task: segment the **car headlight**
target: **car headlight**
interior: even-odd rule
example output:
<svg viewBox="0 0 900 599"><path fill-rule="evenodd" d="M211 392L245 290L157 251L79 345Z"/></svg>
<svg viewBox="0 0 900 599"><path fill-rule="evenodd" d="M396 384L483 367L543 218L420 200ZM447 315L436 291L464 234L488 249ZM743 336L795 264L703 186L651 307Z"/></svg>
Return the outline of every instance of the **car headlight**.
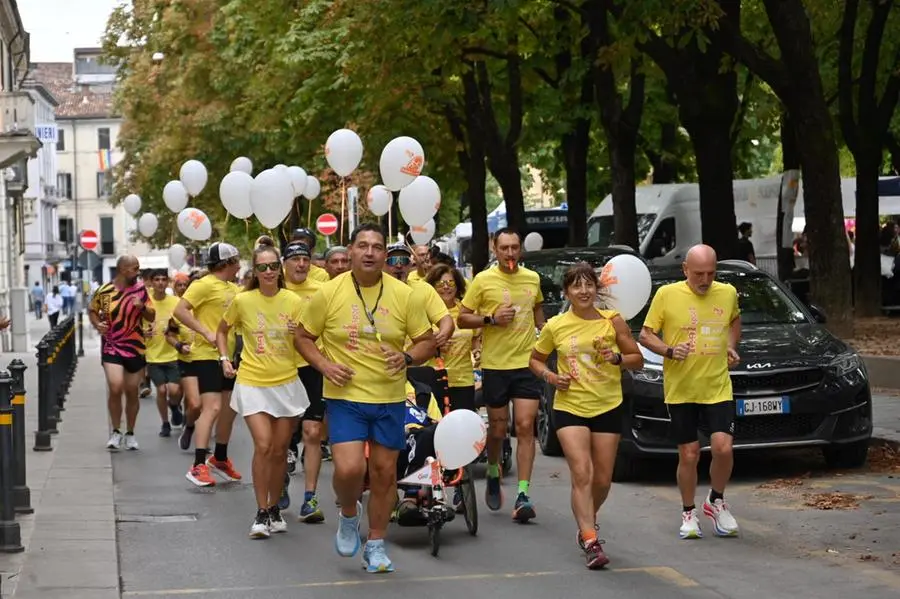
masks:
<svg viewBox="0 0 900 599"><path fill-rule="evenodd" d="M830 363L829 368L835 377L841 377L859 369L861 366L860 357L854 352L848 352L839 355Z"/></svg>
<svg viewBox="0 0 900 599"><path fill-rule="evenodd" d="M663 382L663 375L662 366L655 364L648 364L646 362L644 368L632 372L634 378L638 381L646 383L659 384Z"/></svg>

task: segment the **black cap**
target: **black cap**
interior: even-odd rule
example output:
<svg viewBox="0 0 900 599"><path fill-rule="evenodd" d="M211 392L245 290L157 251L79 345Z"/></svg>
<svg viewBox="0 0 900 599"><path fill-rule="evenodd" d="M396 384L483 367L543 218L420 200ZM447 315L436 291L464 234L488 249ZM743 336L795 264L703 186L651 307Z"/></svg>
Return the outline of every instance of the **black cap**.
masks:
<svg viewBox="0 0 900 599"><path fill-rule="evenodd" d="M296 241L292 241L284 248L283 257L286 260L295 257L305 257L309 258L311 255L309 246L302 242Z"/></svg>
<svg viewBox="0 0 900 599"><path fill-rule="evenodd" d="M218 242L213 244L209 247L207 261L207 266L213 266L219 263L235 258L239 258L239 251L233 246L224 242Z"/></svg>
<svg viewBox="0 0 900 599"><path fill-rule="evenodd" d="M315 245L317 239L316 235L313 231L308 228L299 228L294 230L290 241L299 241L305 238L312 241L311 245Z"/></svg>

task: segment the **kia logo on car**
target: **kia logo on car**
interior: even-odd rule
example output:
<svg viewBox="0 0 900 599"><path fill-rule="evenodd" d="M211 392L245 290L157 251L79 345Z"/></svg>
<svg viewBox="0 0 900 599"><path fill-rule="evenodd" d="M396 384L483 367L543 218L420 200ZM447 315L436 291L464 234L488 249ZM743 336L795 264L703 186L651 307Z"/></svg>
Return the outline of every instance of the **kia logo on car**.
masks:
<svg viewBox="0 0 900 599"><path fill-rule="evenodd" d="M750 369L756 369L771 368L773 364L769 363L756 363L754 364L749 364L747 367L748 371Z"/></svg>

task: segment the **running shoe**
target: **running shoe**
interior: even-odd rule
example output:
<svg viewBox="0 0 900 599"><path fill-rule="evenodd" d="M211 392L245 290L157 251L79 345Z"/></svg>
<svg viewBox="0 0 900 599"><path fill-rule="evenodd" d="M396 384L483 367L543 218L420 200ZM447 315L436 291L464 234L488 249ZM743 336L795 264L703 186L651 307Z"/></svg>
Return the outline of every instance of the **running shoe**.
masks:
<svg viewBox="0 0 900 599"><path fill-rule="evenodd" d="M277 505L278 509L285 510L289 508L290 504L289 486L290 482L290 476L286 474L281 493Z"/></svg>
<svg viewBox="0 0 900 599"><path fill-rule="evenodd" d="M580 550L585 551L586 547L581 531L577 529L576 536L576 542ZM599 530L599 525L595 524L594 526L594 530L597 531Z"/></svg>
<svg viewBox="0 0 900 599"><path fill-rule="evenodd" d="M488 476L486 479L485 500L488 508L493 511L497 511L502 508L503 498L501 486L500 477L494 477Z"/></svg>
<svg viewBox="0 0 900 599"><path fill-rule="evenodd" d="M194 426L185 426L180 435L179 440L179 445L180 449L184 451L188 451L191 446L192 436L194 432Z"/></svg>
<svg viewBox="0 0 900 599"><path fill-rule="evenodd" d="M366 543L363 553L362 560L362 566L368 573L387 573L394 572L394 567L386 553L384 539L371 540Z"/></svg>
<svg viewBox="0 0 900 599"><path fill-rule="evenodd" d="M133 433L127 433L124 437L124 441L125 449L131 451L136 451L140 449L137 439Z"/></svg>
<svg viewBox="0 0 900 599"><path fill-rule="evenodd" d="M313 496L310 500L306 501L302 504L298 518L299 521L306 523L319 523L324 522L325 518L323 513L319 505L317 497Z"/></svg>
<svg viewBox="0 0 900 599"><path fill-rule="evenodd" d="M359 551L361 542L359 534L360 522L360 518L362 511L362 507L361 503L357 502L357 515L350 517L344 516L343 513L339 513L339 527L335 539L335 548L338 554L344 557L352 557Z"/></svg>
<svg viewBox="0 0 900 599"><path fill-rule="evenodd" d="M184 424L184 415L180 405L170 405L171 418L171 422L172 426L179 427Z"/></svg>
<svg viewBox="0 0 900 599"><path fill-rule="evenodd" d="M739 532L739 526L729 509L729 506L720 498L712 502L708 495L703 505L703 513L713 522L715 535L722 537L731 537L738 536Z"/></svg>
<svg viewBox="0 0 900 599"><path fill-rule="evenodd" d="M332 455L330 445L326 442L323 441L321 444L321 449L322 461L325 462L332 461Z"/></svg>
<svg viewBox="0 0 900 599"><path fill-rule="evenodd" d="M294 474L296 470L297 458L297 453L293 449L289 449L287 455L287 472L290 474Z"/></svg>
<svg viewBox="0 0 900 599"><path fill-rule="evenodd" d="M187 479L197 486L202 487L215 486L216 482L214 478L211 474L208 467L204 464L200 464L192 467L186 475Z"/></svg>
<svg viewBox="0 0 900 599"><path fill-rule="evenodd" d="M268 509L269 523L269 531L272 533L283 533L287 531L287 525L278 506L273 506Z"/></svg>
<svg viewBox="0 0 900 599"><path fill-rule="evenodd" d="M536 517L536 513L533 505L529 497L524 493L520 492L516 499L512 516L513 520L523 524Z"/></svg>
<svg viewBox="0 0 900 599"><path fill-rule="evenodd" d="M150 385L148 384L142 384L140 387L140 396L141 398L145 398L149 396L150 395L152 390Z"/></svg>
<svg viewBox="0 0 900 599"><path fill-rule="evenodd" d="M270 519L269 512L264 509L259 509L250 529L249 536L253 539L265 539L269 538L271 533L269 525L270 525Z"/></svg>
<svg viewBox="0 0 900 599"><path fill-rule="evenodd" d="M110 450L116 450L120 449L123 443L123 436L119 431L114 431L111 435L105 447Z"/></svg>
<svg viewBox="0 0 900 599"><path fill-rule="evenodd" d="M696 509L691 510L682 513L683 521L679 531L679 537L682 539L699 539L703 537L702 531L700 527L699 521Z"/></svg>
<svg viewBox="0 0 900 599"><path fill-rule="evenodd" d="M603 541L596 539L587 544L585 548L586 564L588 569L595 570L600 569L607 565L610 561L603 549Z"/></svg>
<svg viewBox="0 0 900 599"><path fill-rule="evenodd" d="M206 463L210 470L224 479L228 482L239 482L242 478L241 474L235 469L231 459L229 458L223 461L218 460L212 455L207 458Z"/></svg>
<svg viewBox="0 0 900 599"><path fill-rule="evenodd" d="M163 438L167 438L171 436L171 425L168 421L162 424L160 432L158 433L159 437Z"/></svg>

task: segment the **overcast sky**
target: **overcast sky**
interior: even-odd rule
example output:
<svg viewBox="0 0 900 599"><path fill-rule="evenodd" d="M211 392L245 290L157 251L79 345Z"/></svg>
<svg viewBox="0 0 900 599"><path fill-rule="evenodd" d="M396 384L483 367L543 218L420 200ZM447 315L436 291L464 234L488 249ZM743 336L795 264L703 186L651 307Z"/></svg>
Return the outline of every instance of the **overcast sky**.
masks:
<svg viewBox="0 0 900 599"><path fill-rule="evenodd" d="M77 47L96 47L100 45L100 39L105 29L109 13L123 0L19 0L17 3L25 30L30 34L31 44L30 61L35 62L73 62L73 49Z"/></svg>

